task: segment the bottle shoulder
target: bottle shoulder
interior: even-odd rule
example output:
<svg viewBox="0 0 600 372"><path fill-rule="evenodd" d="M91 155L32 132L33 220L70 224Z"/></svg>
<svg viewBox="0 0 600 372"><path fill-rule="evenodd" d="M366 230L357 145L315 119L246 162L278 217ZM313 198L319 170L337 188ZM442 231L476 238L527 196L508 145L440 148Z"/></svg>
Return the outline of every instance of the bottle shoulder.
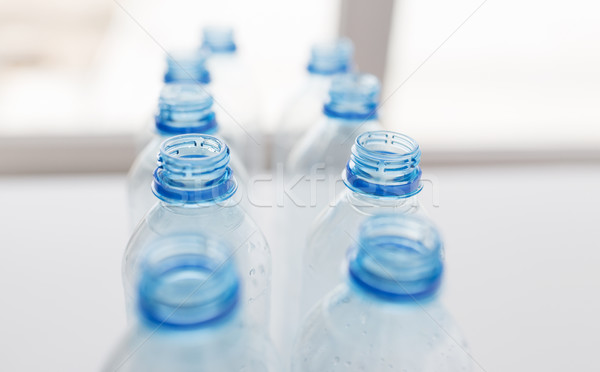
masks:
<svg viewBox="0 0 600 372"><path fill-rule="evenodd" d="M263 256L268 262L270 255L270 248L263 233L247 213L238 205L212 205L193 208L177 207L161 202L155 205L145 216L135 229L125 249L123 261L123 277L126 289L133 290L129 286L133 285L137 266L139 258L143 256L146 249L154 242L168 236L192 234L204 234L210 236L217 236L227 241L233 249L237 250L241 247L246 247L250 250L247 254Z"/></svg>
<svg viewBox="0 0 600 372"><path fill-rule="evenodd" d="M288 168L292 173L303 172L307 172L312 167L319 164L323 164L327 171L331 173L337 173L341 171L347 162L352 146L357 135L366 131L377 130L382 128L380 124L377 120L362 121L353 121L343 120L322 116L297 142L292 148L288 162Z"/></svg>
<svg viewBox="0 0 600 372"><path fill-rule="evenodd" d="M243 366L251 365L258 371L275 371L276 360L272 353L272 348L268 340L255 334L237 322L212 329L203 329L187 331L173 331L162 329L158 327L149 327L137 324L130 328L116 348L110 361L105 367L104 371L113 371L115 366L120 366L119 370L128 371L158 371L221 370L237 370Z"/></svg>
<svg viewBox="0 0 600 372"><path fill-rule="evenodd" d="M409 304L399 304L383 303L356 293L349 285L344 284L339 286L314 307L303 325L294 353L295 363L303 364L302 357L311 354L315 355L308 364L315 370L329 364L336 355L342 362L349 362L353 365L362 364L368 366L367 370L379 370L381 361L396 367L413 365L416 371L458 371L469 367L470 363L464 340L453 320L438 300ZM344 368L333 368L340 371Z"/></svg>
<svg viewBox="0 0 600 372"><path fill-rule="evenodd" d="M327 240L335 242L342 240L347 240L344 235L358 239L355 235L361 222L368 217L378 213L420 214L425 213L417 197L405 198L391 198L383 199L359 194L345 187L345 189L339 193L332 208L328 208L318 216L309 235L309 246L324 244L322 240Z"/></svg>

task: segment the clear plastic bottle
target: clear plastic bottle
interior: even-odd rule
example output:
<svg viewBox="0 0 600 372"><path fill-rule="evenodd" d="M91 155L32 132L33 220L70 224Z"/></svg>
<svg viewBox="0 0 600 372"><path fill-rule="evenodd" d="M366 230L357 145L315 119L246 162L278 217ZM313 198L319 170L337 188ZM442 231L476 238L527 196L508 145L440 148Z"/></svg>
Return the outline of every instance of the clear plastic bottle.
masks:
<svg viewBox="0 0 600 372"><path fill-rule="evenodd" d="M184 83L174 83L165 85L161 92L158 105L158 113L155 118L155 128L153 136L134 162L129 172L127 183L131 228L135 226L157 201L151 190L153 174L157 164L157 158L161 143L168 138L176 135L188 133L196 133L218 135L220 131L213 108L213 100L206 90L198 84ZM244 184L247 179L247 174L241 162L232 153L230 165L239 182Z"/></svg>
<svg viewBox="0 0 600 372"><path fill-rule="evenodd" d="M339 174L345 165L346 161L355 138L363 132L382 129L381 125L378 120L377 111L379 101L380 85L378 80L375 76L367 74L343 74L333 78L329 92L329 101L324 104L323 109L324 117L316 122L300 139L293 147L287 162L287 171L292 174L308 174L313 167L318 166L330 174Z"/></svg>
<svg viewBox="0 0 600 372"><path fill-rule="evenodd" d="M167 65L167 69L164 76L164 81L166 84L171 83L189 83L203 85L208 85L211 81L211 75L207 67L207 59L209 55L206 50L196 50L190 51L172 52L168 54L166 59Z"/></svg>
<svg viewBox="0 0 600 372"><path fill-rule="evenodd" d="M215 101L215 110L219 118L222 129L222 135L232 149L242 155L246 168L253 172L264 168L266 161L266 150L259 124L260 101L250 68L244 63L235 41L233 28L213 26L203 28L203 40L201 49L208 53L207 65L211 78L211 88Z"/></svg>
<svg viewBox="0 0 600 372"><path fill-rule="evenodd" d="M245 316L246 306L243 302L241 294L243 284L234 265L234 260L229 259L232 248L217 239L206 237L200 234L188 235L173 235L155 242L141 261L138 280L136 285L137 301L135 321L105 367L106 371L184 372L201 371L280 371L274 350L264 335L247 326Z"/></svg>
<svg viewBox="0 0 600 372"><path fill-rule="evenodd" d="M146 250L158 239L176 234L202 233L213 234L223 237L234 249L233 257L241 274L240 279L243 285L242 301L248 304L248 312L252 317L252 325L264 329L268 323L271 268L269 247L261 231L239 203L238 185L234 174L229 166L229 150L223 141L213 136L198 134L188 134L171 137L161 144L158 160L158 167L154 173L152 191L159 201L142 219L134 231L125 251L123 263L123 277L126 302L129 316L133 308L135 291L135 279L141 257L145 255Z"/></svg>
<svg viewBox="0 0 600 372"><path fill-rule="evenodd" d="M421 151L416 141L406 135L389 131L375 131L362 134L356 138L347 164L343 172L344 190L338 194L332 207L324 210L314 222L303 251L300 305L300 318L302 318L315 303L338 284L345 265L345 255L347 248L354 244L360 224L369 216L383 212L398 214L419 214L426 217L426 213L418 199L418 193L423 189L420 181L422 172L420 166Z"/></svg>
<svg viewBox="0 0 600 372"><path fill-rule="evenodd" d="M174 84L181 83L198 85L197 89L201 89L208 93L210 92L210 84L211 78L206 66L208 52L203 51L174 52L167 54L166 59L167 67L164 76L164 80L165 84ZM135 136L136 148L138 153L144 150L148 144L154 137L156 130L156 125L155 120L151 120L143 126L142 130Z"/></svg>
<svg viewBox="0 0 600 372"><path fill-rule="evenodd" d="M327 99L332 78L336 75L350 72L353 67L353 45L349 39L340 39L336 41L316 44L311 49L310 59L307 68L307 75L303 84L298 91L293 95L291 100L282 113L275 131L272 153L272 167L276 168L277 164L283 164L287 158L293 145L319 118L323 110L323 105Z"/></svg>
<svg viewBox="0 0 600 372"><path fill-rule="evenodd" d="M435 227L428 220L408 215L384 215L370 217L361 227L359 237L349 252L350 257L346 282L338 286L313 308L295 342L292 364L292 371L382 371L429 372L464 372L472 370L471 359L466 349L466 344L457 327L438 299L438 292L443 272L442 243Z"/></svg>
<svg viewBox="0 0 600 372"><path fill-rule="evenodd" d="M293 149L288 161L285 184L295 182L294 187L290 189L291 200L284 199L283 207L277 211L282 215L277 219L279 233L273 240L278 246L285 247L285 251L281 254L284 278L277 280L285 283L285 287L274 289L275 303L282 303L279 308L284 308L287 315L285 319L274 319L280 323L273 337L275 342L282 345L281 349L284 356L291 348L290 334L296 329L299 319L299 312L298 302L302 295L298 278L302 276L302 258L309 234L311 225L319 213L325 208L330 208L334 202L337 188L341 185L341 174L347 162L355 138L362 132L381 129L377 114L379 83L375 76L363 74L346 74L334 77L329 91L330 99L324 106L323 111L325 115L303 136ZM328 244L338 244L334 239Z"/></svg>

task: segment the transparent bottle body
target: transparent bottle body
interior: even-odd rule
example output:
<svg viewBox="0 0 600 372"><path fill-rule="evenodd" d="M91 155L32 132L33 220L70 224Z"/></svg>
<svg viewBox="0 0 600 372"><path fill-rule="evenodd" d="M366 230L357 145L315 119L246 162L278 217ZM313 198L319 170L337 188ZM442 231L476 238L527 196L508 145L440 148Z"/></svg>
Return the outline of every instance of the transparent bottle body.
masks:
<svg viewBox="0 0 600 372"><path fill-rule="evenodd" d="M254 222L239 204L235 195L225 201L217 203L186 205L176 205L160 202L154 205L137 226L129 242L124 255L122 270L127 312L129 318L135 311L135 289L139 275L139 265L153 243L166 236L178 234L203 234L223 238L234 249L231 257L238 268L242 287L240 301L247 305L248 321L249 326L266 331L268 326L270 299L271 259L269 247L262 233Z"/></svg>
<svg viewBox="0 0 600 372"><path fill-rule="evenodd" d="M379 198L355 192L346 187L338 196L331 208L325 208L313 223L304 247L301 260L302 264L299 316L298 320L301 321L316 303L340 283L348 266L347 252L350 247L356 245L359 239L357 235L361 224L370 216L380 213L416 214L426 216L426 212L419 201L416 195L406 198Z"/></svg>
<svg viewBox="0 0 600 372"><path fill-rule="evenodd" d="M325 116L303 136L293 149L284 174L284 184L294 184L285 195L279 225L277 241L282 242L283 254L282 264L285 268L285 292L277 295L275 301L281 303L281 307L288 315L274 335L274 339L280 346L284 357L291 349L291 337L297 329L300 316L298 303L301 296L302 259L311 227L322 210L331 208L338 192L343 189L342 172L350 156L350 151L356 137L363 132L382 128L377 120L361 121L340 120Z"/></svg>
<svg viewBox="0 0 600 372"><path fill-rule="evenodd" d="M342 119L324 116L306 133L301 137L291 150L290 155L287 161L287 171L292 174L307 174L313 168L317 166L332 174L339 174L345 166L349 158L351 150L357 136L361 133L383 129L378 120L352 120Z"/></svg>
<svg viewBox="0 0 600 372"><path fill-rule="evenodd" d="M152 138L136 158L129 172L127 180L127 188L130 218L130 228L133 230L137 224L141 221L143 216L156 204L158 200L152 191L151 185L152 185L154 172L157 167L157 159L161 143L171 136L161 135L155 132ZM232 152L230 155L230 166L239 184L243 187L249 178L243 165L236 154Z"/></svg>
<svg viewBox="0 0 600 372"><path fill-rule="evenodd" d="M240 371L278 372L280 363L272 346L267 339L258 335L243 325L241 321L234 320L224 324L219 324L206 328L187 330L176 330L152 324L137 323L132 327L119 344L104 369L107 372L111 371L136 372L155 372Z"/></svg>
<svg viewBox="0 0 600 372"><path fill-rule="evenodd" d="M351 284L341 284L315 306L304 323L295 343L292 360L292 372L315 371L385 371L422 372L466 372L472 369L470 358L466 350L466 344L453 320L436 298L396 303L376 299L356 288Z"/></svg>
<svg viewBox="0 0 600 372"><path fill-rule="evenodd" d="M260 101L252 74L248 67L244 64L237 53L213 53L207 61L207 67L211 75L211 90L214 100L214 108L220 127L220 133L226 141L232 150L240 154L246 168L253 173L263 168L266 163L266 152L261 130L259 125L260 119Z"/></svg>
<svg viewBox="0 0 600 372"><path fill-rule="evenodd" d="M309 130L310 126L317 122L323 111L323 106L328 96L329 87L331 83L332 75L309 74L303 86L293 95L291 100L283 111L279 120L274 137L272 153L272 166L274 167L278 164L284 164L293 146L297 140Z"/></svg>

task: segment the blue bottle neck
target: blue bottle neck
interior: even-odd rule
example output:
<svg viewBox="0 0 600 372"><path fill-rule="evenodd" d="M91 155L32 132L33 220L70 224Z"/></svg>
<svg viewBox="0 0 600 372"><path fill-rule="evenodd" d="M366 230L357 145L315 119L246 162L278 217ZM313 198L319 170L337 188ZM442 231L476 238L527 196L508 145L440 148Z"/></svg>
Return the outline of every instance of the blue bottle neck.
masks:
<svg viewBox="0 0 600 372"><path fill-rule="evenodd" d="M307 69L311 74L328 76L350 72L353 66L353 46L349 39L341 39L334 42L317 44L312 47L310 60Z"/></svg>
<svg viewBox="0 0 600 372"><path fill-rule="evenodd" d="M411 138L402 134L389 131L365 132L357 137L356 141L352 148L350 158L343 173L343 179L346 186L353 191L375 197L384 198L407 198L417 194L422 188L420 181L422 172L419 166L421 154L418 144Z"/></svg>
<svg viewBox="0 0 600 372"><path fill-rule="evenodd" d="M376 77L368 74L344 74L333 78L329 91L329 101L323 106L323 111L326 116L344 120L359 121L376 120L378 115L377 111L379 100L378 100L380 88L379 83Z"/></svg>
<svg viewBox="0 0 600 372"><path fill-rule="evenodd" d="M187 205L214 203L226 200L232 197L237 189L237 182L229 165L230 158L229 149L220 139L208 135L198 134L187 134L173 137L164 142L161 146L158 161L159 165L154 173L153 192L157 197L168 204Z"/></svg>
<svg viewBox="0 0 600 372"><path fill-rule="evenodd" d="M229 27L205 27L203 30L203 37L202 48L212 53L221 54L234 54L237 50L237 46L235 42L233 29Z"/></svg>
<svg viewBox="0 0 600 372"><path fill-rule="evenodd" d="M437 293L442 281L443 268L441 239L437 230L429 221L413 215L383 214L370 217L361 227L357 246L353 248L349 265L349 276L351 283L370 295L382 300L394 302L413 302L434 297Z"/></svg>
<svg viewBox="0 0 600 372"><path fill-rule="evenodd" d="M209 72L206 67L206 61L208 54L204 51L197 51L185 53L171 54L167 56L167 70L164 76L164 83L170 83L183 82L201 84L208 84L211 80Z"/></svg>
<svg viewBox="0 0 600 372"><path fill-rule="evenodd" d="M154 257L148 258L141 264L138 291L138 310L143 321L151 326L160 326L161 328L182 330L204 328L218 324L231 318L238 307L239 295L239 281L231 260L226 256L230 249L221 243L209 240L201 236L172 236L158 240L150 250L150 256L158 250Z"/></svg>
<svg viewBox="0 0 600 372"><path fill-rule="evenodd" d="M214 101L204 86L196 84L178 83L165 85L159 98L158 113L155 117L156 128L160 135L171 136L180 134L193 133L213 134L217 132L218 126L212 106Z"/></svg>

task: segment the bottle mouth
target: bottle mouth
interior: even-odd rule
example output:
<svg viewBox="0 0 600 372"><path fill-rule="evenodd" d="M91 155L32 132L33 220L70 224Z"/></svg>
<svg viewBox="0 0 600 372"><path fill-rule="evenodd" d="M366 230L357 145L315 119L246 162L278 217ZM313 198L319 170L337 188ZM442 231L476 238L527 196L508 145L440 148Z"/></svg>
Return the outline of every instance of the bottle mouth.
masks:
<svg viewBox="0 0 600 372"><path fill-rule="evenodd" d="M324 113L330 117L352 120L373 120L377 118L377 108L379 101L380 85L378 80L374 75L350 73L349 74L337 75L332 81L329 92L329 100L324 106Z"/></svg>
<svg viewBox="0 0 600 372"><path fill-rule="evenodd" d="M420 182L421 170L419 166L421 155L420 148L415 140L403 134L390 131L373 131L364 133L358 136L352 148L350 158L343 175L346 186L355 191L365 194L382 197L408 197L416 194L423 188Z"/></svg>
<svg viewBox="0 0 600 372"><path fill-rule="evenodd" d="M440 235L436 227L430 221L413 215L383 214L368 218L360 228L358 245L351 249L349 271L351 281L360 288L371 294L393 301L402 301L419 299L429 297L436 293L441 283L443 268L443 248Z"/></svg>
<svg viewBox="0 0 600 372"><path fill-rule="evenodd" d="M154 173L153 192L160 199L167 202L192 204L221 201L229 198L234 194L237 188L237 183L229 166L230 157L228 148L223 141L216 137L203 134L186 134L172 137L161 144L158 159L158 166Z"/></svg>
<svg viewBox="0 0 600 372"><path fill-rule="evenodd" d="M203 40L202 47L213 53L232 53L236 51L237 47L234 38L234 32L231 27L221 26L210 26L203 29Z"/></svg>
<svg viewBox="0 0 600 372"><path fill-rule="evenodd" d="M357 137L355 142L356 146L356 150L366 157L370 157L376 160L396 161L400 163L404 163L407 168L418 164L421 156L419 145L415 140L408 136L400 133L389 131L372 131L363 133Z"/></svg>
<svg viewBox="0 0 600 372"><path fill-rule="evenodd" d="M194 164L203 164L210 160L216 161L216 165L220 167L226 166L229 162L229 150L223 141L216 137L198 134L190 134L188 135L182 135L173 137L164 141L160 148L160 156L163 162L169 163L180 164L184 166L190 166Z"/></svg>
<svg viewBox="0 0 600 372"><path fill-rule="evenodd" d="M206 60L208 56L207 52L202 50L198 50L194 51L174 52L167 55L167 70L164 77L164 83L185 82L203 84L208 84L210 81L210 75L206 67Z"/></svg>
<svg viewBox="0 0 600 372"><path fill-rule="evenodd" d="M310 73L324 75L331 75L343 73L346 73L352 70L352 64L354 48L350 39L342 38L335 41L320 43L314 45L311 49L311 57L307 68Z"/></svg>
<svg viewBox="0 0 600 372"><path fill-rule="evenodd" d="M213 99L204 86L199 84L183 83L172 83L165 85L161 91L158 107L159 111L155 118L156 128L161 133L169 135L174 135L188 133L214 133L217 129L217 124L213 110L212 112Z"/></svg>
<svg viewBox="0 0 600 372"><path fill-rule="evenodd" d="M140 265L140 275L138 289L138 306L141 316L148 322L162 326L172 327L195 328L210 325L229 316L236 309L239 295L239 280L232 261L228 259L227 253L231 252L228 246L220 241L197 235L182 235L164 238L156 242L148 248L147 253Z"/></svg>

